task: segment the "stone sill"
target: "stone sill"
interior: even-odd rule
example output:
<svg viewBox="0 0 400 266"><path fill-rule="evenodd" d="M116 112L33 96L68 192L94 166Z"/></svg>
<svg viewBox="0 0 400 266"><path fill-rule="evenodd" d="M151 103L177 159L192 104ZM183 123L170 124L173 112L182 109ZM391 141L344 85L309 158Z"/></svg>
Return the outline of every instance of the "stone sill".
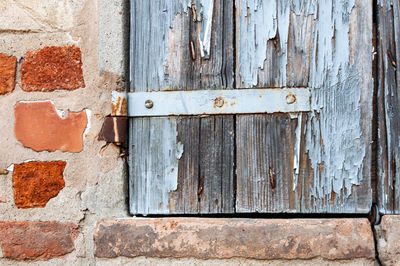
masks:
<svg viewBox="0 0 400 266"><path fill-rule="evenodd" d="M375 259L374 237L369 221L363 218L352 219L277 219L203 218L134 218L119 220L103 220L98 223L94 232L95 254L97 258L135 257L176 258L219 259L239 258L265 260L287 260L320 258L326 260L349 260L361 258L371 260Z"/></svg>

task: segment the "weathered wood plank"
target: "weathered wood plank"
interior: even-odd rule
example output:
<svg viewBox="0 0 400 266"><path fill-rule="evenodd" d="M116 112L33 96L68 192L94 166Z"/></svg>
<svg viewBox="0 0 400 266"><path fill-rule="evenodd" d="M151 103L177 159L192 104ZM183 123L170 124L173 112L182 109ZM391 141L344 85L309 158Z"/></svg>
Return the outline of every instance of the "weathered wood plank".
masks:
<svg viewBox="0 0 400 266"><path fill-rule="evenodd" d="M317 1L252 1L236 0L236 27L236 80L239 87L263 87L308 86L312 88L312 112L304 116L305 122L293 121L298 126L291 126L292 130L298 129L299 134L289 134L291 143L299 143L278 152L281 158L298 155L297 158L280 161L279 169L292 169L293 175L283 175L281 182L293 188L293 192L285 188L280 199L273 200L273 193L269 190L264 190L256 185L254 180L263 180L266 184L269 179L268 172L258 160L265 160L270 153L266 144L255 148L253 161L238 160L238 169L246 169L238 174L238 189L248 186L256 188L262 203L258 202L256 206L240 205L243 200L238 196L247 194L238 192L236 203L242 212L256 210L262 212L334 212L338 213L349 212L368 213L372 202L370 181L372 98L372 1L363 1L359 0L340 2L331 0ZM238 150L246 150L246 140L262 143L261 137L256 135L256 124L246 126L245 121L252 118L239 118L237 128ZM295 203L288 206L288 199L295 193ZM288 141L284 137L280 136L275 145ZM271 129L262 136L274 135ZM254 135L248 137L244 131Z"/></svg>
<svg viewBox="0 0 400 266"><path fill-rule="evenodd" d="M171 165L166 165L168 157L172 155L177 146L176 137L176 123L175 118L137 118L130 121L132 128L129 153L130 169L130 213L135 214L169 213L169 202L165 198L169 191L177 188L162 186L166 182L172 183L177 182L178 159L170 160ZM131 45L130 49L131 63L131 91L147 91L165 89L169 84L168 79L165 78L163 65L167 52L165 40L168 30L172 25L175 17L187 11L187 1L141 1L131 0ZM176 170L176 175L165 175L165 168ZM165 133L170 139L162 139ZM161 129L162 124L164 131L154 129ZM175 135L175 139L171 136Z"/></svg>
<svg viewBox="0 0 400 266"><path fill-rule="evenodd" d="M183 163L178 166L182 171L179 175L179 181L197 184L197 187L187 187L188 191L181 191L186 199L197 193L198 209L190 208L193 204L184 207L186 213L234 213L234 205L232 200L234 181L234 157L230 155L234 148L234 140L233 135L229 139L227 135L232 134L234 123L233 116L211 116L201 118L197 121L190 118L179 118L179 124L185 124L189 127L194 126L199 131L188 131L196 136L190 135L182 138L191 141L198 136L198 141L197 149L193 147L193 143L187 145L183 141L183 145L191 148L183 153L184 158L198 157L199 163L198 175L186 171L190 166ZM205 1L196 2L191 8L191 14L190 24L186 27L190 28L189 41L194 50L186 49L187 66L182 64L179 71L188 73L186 77L181 80L187 90L226 88L232 88L233 80L233 2L226 0L217 0L219 1ZM204 25L208 22L204 16L207 11L208 20L212 19L212 26L209 52L201 50L205 47L198 41L206 39ZM182 213L182 209L177 209L170 212ZM179 132L179 136L187 134L189 132ZM171 201L177 202L171 193ZM175 58L167 63L174 64ZM213 13L206 9L213 7ZM209 2L214 2L209 6ZM212 14L211 19L208 14Z"/></svg>
<svg viewBox="0 0 400 266"><path fill-rule="evenodd" d="M400 81L400 73L397 67L400 62L398 56L400 52L399 35L400 37L400 16L399 18L400 5L398 1L384 0L377 0L377 54L378 94L377 98L378 114L378 132L377 195L377 200L380 212L387 214L400 214L400 193L398 193L400 186L400 143L399 139L400 131L400 95L398 92L398 85Z"/></svg>
<svg viewBox="0 0 400 266"><path fill-rule="evenodd" d="M290 118L290 115L237 115L237 130L241 135L237 135L237 150L236 154L237 162L237 174L238 178L236 207L238 212L270 212L290 210L290 205L294 204L293 183L293 169L297 120Z"/></svg>
<svg viewBox="0 0 400 266"><path fill-rule="evenodd" d="M222 128L218 126L218 135L227 136L234 124L233 116L224 117L194 118L137 118L148 123L133 121L133 130L148 137L132 137L130 153L131 173L131 214L144 214L218 212L234 212L233 205L225 201L225 189L229 191L233 190L233 155L229 163L222 159L209 164L205 163L209 157L218 159L230 153L234 146L234 139L215 138L213 146L202 147L200 135L213 135L216 127L207 126L201 129L200 125L223 124ZM131 47L132 76L131 91L138 91L186 89L190 90L210 88L232 88L233 80L233 2L226 0L216 0L212 2L203 0L193 1L142 1L132 0ZM210 175L206 175L205 183L213 185L203 187L203 195L210 195L209 200L218 199L218 204L206 210L199 207L207 205L204 201L200 206L199 189L200 172L210 171ZM167 178L169 183L176 181L176 188L163 186ZM164 167L178 169L168 176ZM222 189L214 184L223 184L228 178L226 185L232 186ZM175 134L176 138L164 138ZM163 144L158 140L170 141ZM168 160L168 155L176 160ZM223 171L219 171L223 167L228 167ZM136 129L137 122L141 128ZM159 165L151 163L160 161ZM171 165L162 164L168 161ZM151 130L160 128L158 132ZM177 151L179 156L173 156ZM165 194L170 195L166 199ZM163 119L168 119L166 123Z"/></svg>
<svg viewBox="0 0 400 266"><path fill-rule="evenodd" d="M189 156L182 156L179 161L178 174L178 185L176 190L170 192L170 210L172 210L176 213L187 214L194 213L198 213L199 208L198 191L199 186L200 156L199 148L200 138L200 125L201 117L187 117L185 118L179 118L177 123L178 137L178 142L183 144L184 152L191 155Z"/></svg>
<svg viewBox="0 0 400 266"><path fill-rule="evenodd" d="M198 194L199 198L199 213L233 213L235 204L234 200L234 131L233 116L218 116L216 117L206 117L201 120L200 131L200 173Z"/></svg>

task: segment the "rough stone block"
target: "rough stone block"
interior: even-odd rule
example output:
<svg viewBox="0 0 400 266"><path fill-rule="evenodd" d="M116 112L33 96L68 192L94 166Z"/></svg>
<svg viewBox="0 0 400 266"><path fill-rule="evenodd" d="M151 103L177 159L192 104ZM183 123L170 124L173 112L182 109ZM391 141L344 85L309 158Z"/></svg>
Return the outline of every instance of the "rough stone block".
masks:
<svg viewBox="0 0 400 266"><path fill-rule="evenodd" d="M0 221L0 246L2 250L3 257L15 260L46 260L68 254L74 250L74 241L78 234L77 225L70 223L47 222L25 221Z"/></svg>
<svg viewBox="0 0 400 266"><path fill-rule="evenodd" d="M5 54L0 54L0 95L4 95L5 94L13 91L15 86L16 65L17 61L16 57L4 55Z"/></svg>
<svg viewBox="0 0 400 266"><path fill-rule="evenodd" d="M64 118L60 117L52 103L48 101L43 102L18 102L15 106L14 112L15 118L15 125L14 129L16 138L26 147L38 151L53 151L57 150L73 152L80 152L83 148L83 134L86 128L88 122L87 118L86 111L76 112L78 113L71 112Z"/></svg>
<svg viewBox="0 0 400 266"><path fill-rule="evenodd" d="M28 51L21 66L21 86L24 91L43 91L66 90L73 90L85 87L82 69L81 50L74 46L54 47L46 47L40 50L34 51Z"/></svg>
<svg viewBox="0 0 400 266"><path fill-rule="evenodd" d="M322 220L314 219L275 219L271 220L261 219L176 218L155 219L147 218L145 219L117 220L105 220L98 223L94 233L95 241L95 256L102 258L114 258L119 256L132 257L142 256L151 257L173 257L178 258L189 257L201 259L217 259L244 258L270 260L283 259L305 259L320 258L330 260L348 260L363 258L373 261L375 256L374 241L370 225L368 219L326 219Z"/></svg>
<svg viewBox="0 0 400 266"><path fill-rule="evenodd" d="M85 2L85 0L16 0L1 0L0 11L0 31L23 32L52 32L67 31L73 28L75 20L73 15L79 13Z"/></svg>
<svg viewBox="0 0 400 266"><path fill-rule="evenodd" d="M376 226L377 238L377 246L380 260L383 265L399 265L400 259L400 216L396 215L386 215L382 217L380 225Z"/></svg>
<svg viewBox="0 0 400 266"><path fill-rule="evenodd" d="M18 208L22 208L45 207L48 201L52 198L57 196L59 192L66 186L63 178L63 174L66 164L64 161L59 161L43 162L35 161L15 165L14 164L13 177L13 183L15 204Z"/></svg>

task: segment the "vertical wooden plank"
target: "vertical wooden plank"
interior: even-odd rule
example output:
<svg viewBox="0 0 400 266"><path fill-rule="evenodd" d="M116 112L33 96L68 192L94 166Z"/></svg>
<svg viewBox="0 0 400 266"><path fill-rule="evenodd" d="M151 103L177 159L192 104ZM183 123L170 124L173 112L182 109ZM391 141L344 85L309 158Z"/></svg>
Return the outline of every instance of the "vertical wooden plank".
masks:
<svg viewBox="0 0 400 266"><path fill-rule="evenodd" d="M178 147L176 139L176 120L167 118L137 118L130 121L132 128L129 154L130 168L130 213L135 214L169 213L169 202L164 198L170 191L176 188L164 186L167 182L175 184L177 180L178 159L171 155L175 153ZM187 1L141 1L131 0L131 45L130 50L131 62L130 66L131 70L131 91L147 91L165 89L168 83L164 76L163 64L166 57L166 46L165 42L167 31L172 24L176 14L187 12ZM174 169L169 175L165 175L167 169ZM163 127L165 131L157 130ZM163 136L169 137L163 140ZM170 156L165 158L162 156Z"/></svg>
<svg viewBox="0 0 400 266"><path fill-rule="evenodd" d="M244 116L237 120L237 133L238 139L237 156L253 156L253 160L238 159L238 187L237 195L246 195L238 190L247 187L253 187L260 200L254 202L254 206L247 205L243 199L237 198L237 208L244 212L255 210L262 212L305 212L368 213L371 205L370 171L371 149L372 89L372 1L357 0L340 2L331 0L310 1L251 1L237 0L236 52L236 79L239 87L262 87L307 86L312 88L311 104L313 111L305 115L297 116L297 120L280 121L288 128L300 134L289 134L291 145L280 151L276 157L283 158L293 156L293 159L283 159L278 162L280 169L292 169L292 174L281 175L281 182L287 184L280 198L275 198L272 192L256 185L254 180L262 180L266 184L270 176L258 161L270 157L269 145L261 145L254 151L248 151L246 143L263 143L262 137L273 135L273 129L263 129L264 122L260 125L251 121L252 117ZM281 135L275 141L275 146L279 146L284 140L285 135ZM259 130L269 130L264 134L258 135ZM273 119L278 121L278 116L274 114ZM305 119L301 123L298 117Z"/></svg>
<svg viewBox="0 0 400 266"><path fill-rule="evenodd" d="M296 5L296 1L245 1L237 0L236 5L236 56L237 64L236 75L237 87L265 87L308 86L311 60L307 61L312 55L313 39L309 37L313 30L313 7L310 0ZM296 206L296 195L294 191L296 174L295 166L299 161L298 157L300 146L300 134L296 135L296 131L301 133L300 115L259 115L255 116L245 115L238 116L236 125L237 145L237 192L236 207L239 212L289 212L299 210Z"/></svg>
<svg viewBox="0 0 400 266"><path fill-rule="evenodd" d="M206 117L201 120L200 132L200 173L198 194L199 198L199 213L232 213L234 204L234 154L234 139L233 116L219 116L217 117Z"/></svg>
<svg viewBox="0 0 400 266"><path fill-rule="evenodd" d="M237 174L238 178L237 189L237 198L236 203L238 212L272 212L286 210L290 210L290 205L294 203L294 197L290 196L293 189L293 163L296 137L295 136L297 123L297 119L291 119L289 115L244 115L237 116L237 131L242 134L238 135L237 144Z"/></svg>
<svg viewBox="0 0 400 266"><path fill-rule="evenodd" d="M378 0L376 9L377 13L377 50L378 94L377 98L378 112L378 139L377 190L377 199L380 212L386 214L400 214L400 195L398 192L400 188L399 180L400 176L400 144L399 140L400 128L400 95L398 92L398 85L400 81L400 74L398 69L400 48L399 42L400 26L399 10L400 6L399 1L383 0Z"/></svg>
<svg viewBox="0 0 400 266"><path fill-rule="evenodd" d="M197 205L190 203L186 206L171 193L171 201L175 202L174 213L234 213L233 189L234 185L234 157L230 155L234 148L234 139L232 132L234 121L233 116L210 116L197 119L187 118L180 118L177 126L181 125L186 128L196 128L198 131L179 132L178 136L192 143L181 143L190 149L184 151L183 158L179 164L179 183L184 182L192 184L192 186L181 186L183 190L179 192L186 198L192 198L197 194ZM233 2L226 0L195 1L191 6L188 42L191 48L183 50L189 60L179 66L175 71L187 73L180 81L183 90L214 89L232 88L233 80ZM207 22L200 18L212 5L213 10L212 17L206 18L212 20L212 25L209 54L202 55L200 39L204 39L204 26ZM184 169L189 169L192 161L184 158L198 158L198 173L190 173ZM171 58L167 65L175 65L176 58ZM195 148L193 140L197 138L199 142ZM190 132L196 136L185 136ZM227 135L232 136L228 139Z"/></svg>
<svg viewBox="0 0 400 266"><path fill-rule="evenodd" d="M200 157L199 147L200 139L200 125L201 117L187 117L178 119L178 142L182 143L185 153L191 156L182 156L179 162L178 185L175 191L170 192L170 209L180 213L197 213L199 209L198 191L199 185Z"/></svg>
<svg viewBox="0 0 400 266"><path fill-rule="evenodd" d="M223 199L225 189L229 191L233 190L233 155L229 163L219 160L212 164L202 164L209 156L219 159L230 153L234 143L234 139L215 138L213 146L201 147L201 134L210 135L215 134L213 125L217 123L224 125L217 128L219 134L225 135L230 132L234 121L232 116L201 118L136 118L132 121L136 137L132 137L130 152L131 169L131 214L142 214L218 212L234 212L234 204ZM160 90L185 90L232 87L233 81L233 9L232 2L227 0L167 1L143 1L131 0L132 15L131 20L131 62L131 90L137 91ZM200 209L199 182L201 171L210 171L211 175L205 175L208 183L232 186L223 189L215 185L203 187L203 195L210 195L209 199L219 199L217 205L212 208ZM175 169L170 175L165 169ZM176 187L164 186L176 182ZM220 172L223 162L227 168ZM136 124L142 128L136 130ZM200 167L211 167L209 170ZM230 141L229 145L222 141ZM163 195L169 195L167 200ZM229 182L223 183L228 178ZM176 158L171 160L168 157Z"/></svg>

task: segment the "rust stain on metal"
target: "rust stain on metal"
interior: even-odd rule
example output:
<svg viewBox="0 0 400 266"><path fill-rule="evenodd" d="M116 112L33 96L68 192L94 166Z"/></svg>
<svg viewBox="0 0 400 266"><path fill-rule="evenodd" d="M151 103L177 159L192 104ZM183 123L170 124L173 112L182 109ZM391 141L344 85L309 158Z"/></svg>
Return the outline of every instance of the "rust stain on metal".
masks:
<svg viewBox="0 0 400 266"><path fill-rule="evenodd" d="M217 97L214 101L214 108L216 107L220 108L223 107L224 103L224 99L221 97Z"/></svg>
<svg viewBox="0 0 400 266"><path fill-rule="evenodd" d="M114 116L126 116L127 114L127 99L123 97L117 97L116 101L115 102L113 101L111 105L111 115Z"/></svg>
<svg viewBox="0 0 400 266"><path fill-rule="evenodd" d="M106 117L104 121L103 125L98 137L99 140L103 140L109 143L113 143L120 146L127 147L128 137L127 131L128 127L128 118L126 117Z"/></svg>
<svg viewBox="0 0 400 266"><path fill-rule="evenodd" d="M119 133L118 126L117 117L113 117L114 134L114 142L116 143L120 143L119 137Z"/></svg>
<svg viewBox="0 0 400 266"><path fill-rule="evenodd" d="M286 97L286 100L288 104L292 104L296 102L297 101L296 97L293 93L289 93Z"/></svg>
<svg viewBox="0 0 400 266"><path fill-rule="evenodd" d="M145 106L147 109L151 109L154 105L153 101L149 100L146 100L145 102Z"/></svg>

